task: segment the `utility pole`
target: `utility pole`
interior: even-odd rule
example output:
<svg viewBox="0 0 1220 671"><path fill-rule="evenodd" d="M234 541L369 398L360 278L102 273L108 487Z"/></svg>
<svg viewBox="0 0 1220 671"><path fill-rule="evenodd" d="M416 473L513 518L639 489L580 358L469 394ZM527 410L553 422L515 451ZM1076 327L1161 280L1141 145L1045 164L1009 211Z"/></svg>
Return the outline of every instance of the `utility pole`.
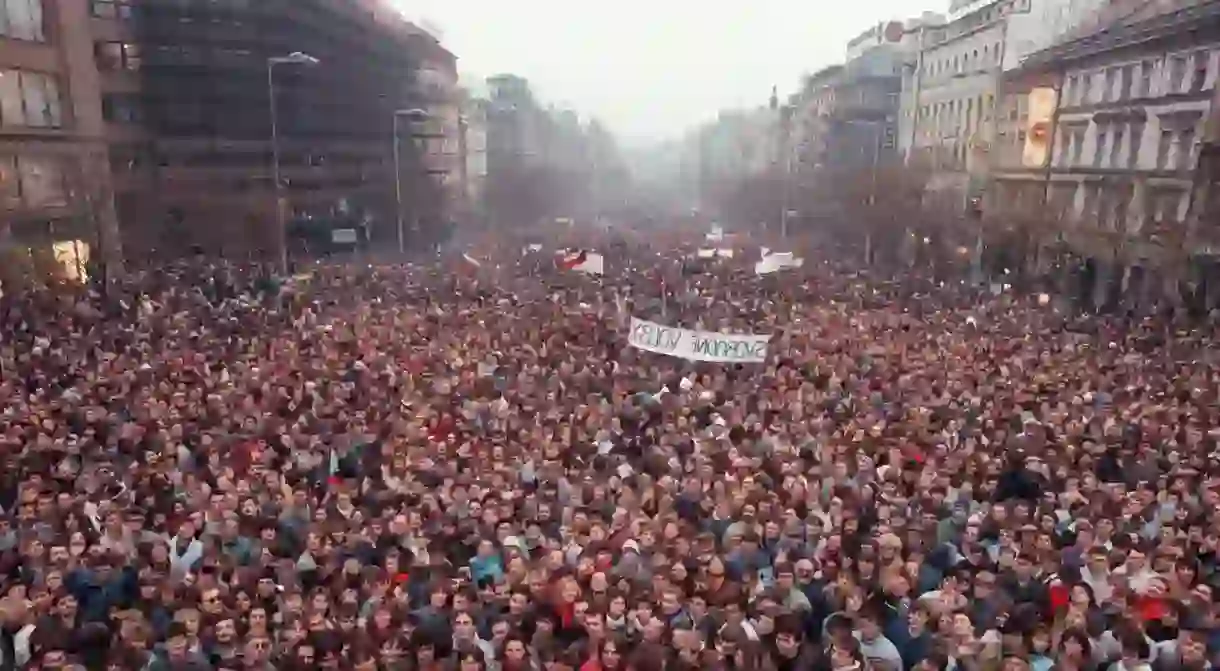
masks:
<svg viewBox="0 0 1220 671"><path fill-rule="evenodd" d="M780 226L782 238L788 239L788 229L793 163L793 152L790 147L791 131L791 121L793 109L789 104L779 108L779 121L778 158L783 161Z"/></svg>

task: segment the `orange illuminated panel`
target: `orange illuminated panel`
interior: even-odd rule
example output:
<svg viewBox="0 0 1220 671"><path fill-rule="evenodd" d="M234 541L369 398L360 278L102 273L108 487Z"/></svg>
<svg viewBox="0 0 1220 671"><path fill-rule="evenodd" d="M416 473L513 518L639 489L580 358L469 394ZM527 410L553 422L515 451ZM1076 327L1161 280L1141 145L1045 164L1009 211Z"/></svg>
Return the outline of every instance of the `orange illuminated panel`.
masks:
<svg viewBox="0 0 1220 671"><path fill-rule="evenodd" d="M1022 165L1031 168L1044 167L1049 164L1051 153L1051 130L1057 102L1057 91L1053 88L1045 87L1031 89L1028 95L1028 118L1026 128L1026 140L1023 148Z"/></svg>

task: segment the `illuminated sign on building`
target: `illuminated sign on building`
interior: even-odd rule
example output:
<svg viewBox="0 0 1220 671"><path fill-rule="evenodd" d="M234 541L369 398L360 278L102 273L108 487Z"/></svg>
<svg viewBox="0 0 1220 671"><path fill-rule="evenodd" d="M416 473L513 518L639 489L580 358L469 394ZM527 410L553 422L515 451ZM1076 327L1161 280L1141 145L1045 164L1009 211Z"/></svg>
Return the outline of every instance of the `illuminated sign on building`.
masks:
<svg viewBox="0 0 1220 671"><path fill-rule="evenodd" d="M1027 111L1028 116L1025 143L1023 148L1022 163L1025 167L1034 168L1046 167L1050 159L1052 135L1051 131L1057 102L1057 91L1052 87L1037 87L1028 92Z"/></svg>

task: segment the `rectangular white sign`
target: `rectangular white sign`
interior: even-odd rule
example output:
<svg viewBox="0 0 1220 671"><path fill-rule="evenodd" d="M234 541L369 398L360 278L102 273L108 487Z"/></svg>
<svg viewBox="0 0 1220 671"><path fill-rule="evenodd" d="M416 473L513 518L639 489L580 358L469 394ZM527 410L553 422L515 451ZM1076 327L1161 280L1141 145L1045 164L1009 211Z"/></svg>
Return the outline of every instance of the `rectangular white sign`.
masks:
<svg viewBox="0 0 1220 671"><path fill-rule="evenodd" d="M763 275L773 273L788 268L799 268L803 266L803 258L796 257L790 252L783 252L764 255L763 259L755 265L756 274Z"/></svg>
<svg viewBox="0 0 1220 671"><path fill-rule="evenodd" d="M744 335L698 331L666 326L633 317L630 325L629 344L635 348L695 361L734 363L763 362L766 358L769 335Z"/></svg>
<svg viewBox="0 0 1220 671"><path fill-rule="evenodd" d="M337 244L355 244L358 240L358 235L356 229L344 228L332 229L332 243Z"/></svg>

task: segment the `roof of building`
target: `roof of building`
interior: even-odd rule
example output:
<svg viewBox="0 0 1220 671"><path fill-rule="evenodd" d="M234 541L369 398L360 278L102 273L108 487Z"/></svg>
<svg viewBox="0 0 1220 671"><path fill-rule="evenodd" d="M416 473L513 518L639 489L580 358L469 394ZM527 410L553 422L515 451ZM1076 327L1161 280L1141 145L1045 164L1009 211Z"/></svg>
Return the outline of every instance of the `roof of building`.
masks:
<svg viewBox="0 0 1220 671"><path fill-rule="evenodd" d="M1202 23L1220 25L1220 0L1116 0L1103 9L1094 20L1086 22L1066 39L1052 46L1027 56L1020 66L1023 71L1051 69L1055 65L1075 61L1125 46L1168 37L1197 27ZM1089 31L1081 35L1080 30Z"/></svg>
<svg viewBox="0 0 1220 671"><path fill-rule="evenodd" d="M843 64L835 64L823 68L805 77L802 86L803 90L808 91L828 83L835 77L842 73L844 69Z"/></svg>

